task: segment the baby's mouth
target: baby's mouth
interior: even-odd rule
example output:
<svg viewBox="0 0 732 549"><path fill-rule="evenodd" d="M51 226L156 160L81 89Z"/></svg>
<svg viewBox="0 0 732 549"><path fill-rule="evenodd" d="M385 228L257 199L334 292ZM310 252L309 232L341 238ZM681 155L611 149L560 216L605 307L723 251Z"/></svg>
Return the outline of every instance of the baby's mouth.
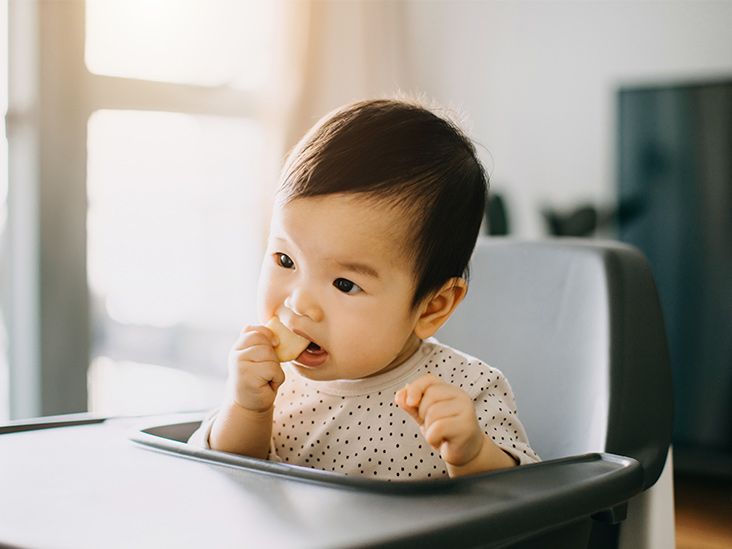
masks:
<svg viewBox="0 0 732 549"><path fill-rule="evenodd" d="M310 342L308 346L294 361L306 367L314 367L319 366L324 363L328 356L328 352L314 342Z"/></svg>

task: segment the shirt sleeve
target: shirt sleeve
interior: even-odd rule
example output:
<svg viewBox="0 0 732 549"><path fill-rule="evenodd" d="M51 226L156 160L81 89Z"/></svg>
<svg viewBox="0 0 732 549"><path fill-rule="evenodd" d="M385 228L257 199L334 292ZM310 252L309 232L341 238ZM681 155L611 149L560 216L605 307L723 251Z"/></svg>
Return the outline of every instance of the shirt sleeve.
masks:
<svg viewBox="0 0 732 549"><path fill-rule="evenodd" d="M218 412L217 409L210 412L205 416L197 430L189 437L187 443L202 449L211 449L209 439L212 427ZM282 460L276 452L273 437L270 440L270 448L267 460L272 461L281 462Z"/></svg>
<svg viewBox="0 0 732 549"><path fill-rule="evenodd" d="M205 416L200 425L188 439L187 443L196 447L206 449L210 449L209 438L212 427L218 411L217 409L210 412Z"/></svg>
<svg viewBox="0 0 732 549"><path fill-rule="evenodd" d="M477 381L478 392L474 399L476 414L479 423L485 434L491 437L494 443L514 458L521 465L540 461L539 457L530 446L527 434L518 416L517 410L513 393L507 379L500 370L483 365L484 371Z"/></svg>

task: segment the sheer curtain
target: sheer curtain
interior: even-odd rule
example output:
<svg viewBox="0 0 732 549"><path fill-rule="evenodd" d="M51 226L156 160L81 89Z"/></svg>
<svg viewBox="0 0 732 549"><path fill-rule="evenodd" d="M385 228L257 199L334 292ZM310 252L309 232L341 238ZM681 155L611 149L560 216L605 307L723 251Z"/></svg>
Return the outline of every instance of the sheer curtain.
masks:
<svg viewBox="0 0 732 549"><path fill-rule="evenodd" d="M297 84L298 93L292 102L292 110L285 129L284 143L290 148L321 117L331 110L345 103L361 99L394 95L398 92L412 93L417 92L408 69L407 49L409 34L403 2L369 1L340 2L336 1L313 1L306 4L295 2L300 10L308 12L307 23L300 29L306 38L304 50L293 50L300 67L295 72L301 80ZM293 17L302 23L305 18Z"/></svg>

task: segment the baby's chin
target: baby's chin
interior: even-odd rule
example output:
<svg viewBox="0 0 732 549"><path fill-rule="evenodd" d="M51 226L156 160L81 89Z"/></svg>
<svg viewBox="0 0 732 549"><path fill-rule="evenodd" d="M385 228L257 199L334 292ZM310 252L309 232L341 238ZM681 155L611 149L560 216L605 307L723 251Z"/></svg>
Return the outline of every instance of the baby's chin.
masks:
<svg viewBox="0 0 732 549"><path fill-rule="evenodd" d="M340 374L335 370L328 367L321 366L317 367L312 367L306 366L295 361L291 361L291 365L299 375L309 380L316 381L333 381L347 379L359 379L353 377L347 378Z"/></svg>
<svg viewBox="0 0 732 549"><path fill-rule="evenodd" d="M300 376L313 381L347 381L358 380L373 377L392 369L389 367L380 367L366 368L362 371L345 371L332 364L326 364L319 367L308 367L294 361L290 363Z"/></svg>

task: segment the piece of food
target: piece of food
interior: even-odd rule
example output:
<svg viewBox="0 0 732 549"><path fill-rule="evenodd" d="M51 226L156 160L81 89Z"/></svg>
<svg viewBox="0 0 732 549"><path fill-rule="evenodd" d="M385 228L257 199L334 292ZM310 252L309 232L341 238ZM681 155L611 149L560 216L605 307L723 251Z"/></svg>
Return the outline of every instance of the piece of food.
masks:
<svg viewBox="0 0 732 549"><path fill-rule="evenodd" d="M267 323L266 326L279 337L279 344L274 348L279 362L287 362L296 358L307 348L310 343L307 339L291 331L276 317L272 317Z"/></svg>

